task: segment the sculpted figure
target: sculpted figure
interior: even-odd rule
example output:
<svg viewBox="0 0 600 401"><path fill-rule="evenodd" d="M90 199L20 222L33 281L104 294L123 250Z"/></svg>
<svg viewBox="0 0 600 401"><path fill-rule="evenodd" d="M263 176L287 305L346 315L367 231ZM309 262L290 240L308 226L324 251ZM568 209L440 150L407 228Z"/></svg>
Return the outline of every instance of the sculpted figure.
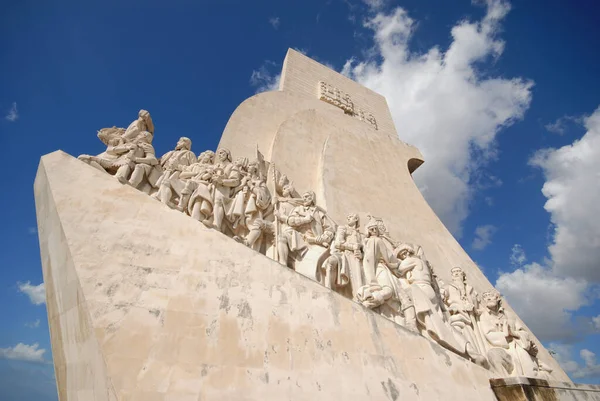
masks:
<svg viewBox="0 0 600 401"><path fill-rule="evenodd" d="M306 249L303 241L297 242L297 237L290 234L293 230L287 223L287 217L290 216L295 207L301 203L301 201L293 197L295 190L291 184L287 183L284 184L285 180L282 180L281 184L282 188L282 197L274 196L273 203L275 208L274 215L277 221L275 223L276 227L275 230L277 233L274 246L277 248L277 261L280 263L289 267L288 261L289 251L294 252L301 252Z"/></svg>
<svg viewBox="0 0 600 401"><path fill-rule="evenodd" d="M128 155L130 163L121 167L117 172L116 176L121 183L127 183L135 188L138 188L149 194L151 188L156 186L156 182L160 176L160 170L157 166L159 162L156 158L154 149L152 145L152 134L147 131L142 131L134 141ZM128 175L131 178L127 179Z"/></svg>
<svg viewBox="0 0 600 401"><path fill-rule="evenodd" d="M86 155L86 154L78 156L78 159L102 171L115 175L117 171L123 164L127 164L129 161L127 154L130 150L129 146L125 146L125 141L122 134L126 131L122 128L113 127L99 130L97 136L107 147L106 151L96 156Z"/></svg>
<svg viewBox="0 0 600 401"><path fill-rule="evenodd" d="M185 186L182 191L178 207L181 210L188 213L191 217L201 222L207 221L212 214L213 208L213 194L214 186L210 183L214 169L214 161L215 153L209 150L198 155L198 161L185 169L180 175L180 179L185 180Z"/></svg>
<svg viewBox="0 0 600 401"><path fill-rule="evenodd" d="M277 210L275 217L285 226L278 241L278 250L279 260L290 267L295 265L288 260L290 256L294 259L301 259L312 245L323 248L327 248L333 239L335 227L331 222L322 209L316 206L315 201L315 192L309 191L302 194L302 204L293 208L289 215L284 214L281 210Z"/></svg>
<svg viewBox="0 0 600 401"><path fill-rule="evenodd" d="M416 313L416 318L419 330L423 335L432 339L446 348L471 359L478 364L485 365L485 358L476 350L474 346L446 321L439 295L435 290L431 269L422 252L418 252L410 244L402 244L395 251L401 261L398 268L400 275L405 276L410 288ZM421 257L416 255L420 253Z"/></svg>
<svg viewBox="0 0 600 401"><path fill-rule="evenodd" d="M213 170L211 182L214 186L213 193L213 228L223 232L225 228L223 221L232 199L233 189L240 184L241 176L240 172L232 162L231 152L227 149L221 147L216 154L217 162Z"/></svg>
<svg viewBox="0 0 600 401"><path fill-rule="evenodd" d="M146 131L153 135L154 135L154 126L149 112L143 109L138 112L138 118L130 124L123 134L124 141L132 141L138 137L142 131Z"/></svg>
<svg viewBox="0 0 600 401"><path fill-rule="evenodd" d="M443 299L450 316L449 320L451 325L456 329L482 354L486 352L480 332L477 320L477 312L479 308L478 294L466 280L466 275L461 267L455 267L451 269L452 282L445 286Z"/></svg>
<svg viewBox="0 0 600 401"><path fill-rule="evenodd" d="M359 217L357 213L352 213L347 216L347 225L337 227L336 233L331 250L331 256L327 259L326 263L319 267L317 271L317 279L328 288L337 289L348 287L347 294L350 298L354 297L359 288L364 285L364 279L362 269L362 258L363 260L362 245L364 240L364 236L360 231Z"/></svg>
<svg viewBox="0 0 600 401"><path fill-rule="evenodd" d="M158 192L153 196L165 204L173 206L172 201L173 196L176 195L180 198L185 185L184 181L180 177L181 173L189 166L196 162L196 156L191 150L192 141L186 137L181 137L177 143L175 149L168 152L160 158L160 162L163 172L156 184L159 188Z"/></svg>
<svg viewBox="0 0 600 401"><path fill-rule="evenodd" d="M402 283L401 273L398 269L400 263L392 250L392 243L386 236L386 231L382 221L371 217L366 227L367 231L367 237L364 243L364 253L363 266L365 278L365 285L359 288L355 295L357 300L365 306L375 310L387 318L413 331L418 332L416 320L415 309L412 298L406 288L406 284Z"/></svg>
<svg viewBox="0 0 600 401"><path fill-rule="evenodd" d="M243 234L245 238L244 242L248 246L258 251L262 249L264 234L273 232L273 225L269 218L272 218L271 194L267 187L266 182L260 171L259 160L248 163L247 170L247 174L242 181L242 189L236 196L233 209L234 211L234 218L240 219L239 227L242 229L238 231ZM235 216L240 212L240 217Z"/></svg>
<svg viewBox="0 0 600 401"><path fill-rule="evenodd" d="M155 186L157 180L160 175L160 171L156 167L158 164L152 144L152 134L146 131L142 131L134 141L124 144L129 150L126 156L128 160L117 171L115 175L120 182L124 184L127 183L137 189L143 183L140 189L149 194L150 189Z"/></svg>
<svg viewBox="0 0 600 401"><path fill-rule="evenodd" d="M495 291L483 293L483 310L480 317L480 326L486 342L488 359L492 368L500 376L524 376L537 378L548 379L551 370L537 360L538 349L532 337L522 325L514 320L510 321L502 308L500 295Z"/></svg>

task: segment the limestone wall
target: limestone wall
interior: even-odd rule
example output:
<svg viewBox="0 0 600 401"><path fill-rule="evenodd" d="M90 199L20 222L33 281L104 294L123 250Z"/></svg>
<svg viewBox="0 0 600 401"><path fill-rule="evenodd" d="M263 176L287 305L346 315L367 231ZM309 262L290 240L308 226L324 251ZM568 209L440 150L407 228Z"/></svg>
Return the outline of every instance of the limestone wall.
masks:
<svg viewBox="0 0 600 401"><path fill-rule="evenodd" d="M52 348L56 359L61 401L86 399L151 400L331 400L447 400L452 393L466 401L495 400L488 381L491 373L306 278L137 191L60 151L42 157L35 185L39 229L51 327ZM78 391L94 392L83 398Z"/></svg>
<svg viewBox="0 0 600 401"><path fill-rule="evenodd" d="M46 159L40 164L35 182L36 208L44 280L46 292L47 308L57 388L60 400L87 400L108 401L117 400L111 380L108 376L104 358L92 324L88 301L80 285L81 270L93 255L81 255L76 266L73 259L69 242L63 229L61 211L73 206L64 196L55 198L56 188L64 188L67 183L61 182L64 176L51 174L54 169L61 169L57 165L61 160L55 157ZM85 214L85 204L81 207L71 209L70 214L74 217ZM55 153L61 156L65 154Z"/></svg>

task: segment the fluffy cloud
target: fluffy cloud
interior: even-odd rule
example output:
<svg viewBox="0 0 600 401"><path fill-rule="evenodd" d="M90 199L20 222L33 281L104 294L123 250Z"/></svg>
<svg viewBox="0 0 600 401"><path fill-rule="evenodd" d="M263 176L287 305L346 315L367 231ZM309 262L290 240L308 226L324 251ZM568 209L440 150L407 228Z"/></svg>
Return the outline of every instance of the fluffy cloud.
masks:
<svg viewBox="0 0 600 401"><path fill-rule="evenodd" d="M7 113L5 117L6 120L11 122L15 122L19 117L17 106L17 102L13 102L11 107Z"/></svg>
<svg viewBox="0 0 600 401"><path fill-rule="evenodd" d="M472 243L472 248L478 250L482 250L487 247L491 243L491 239L497 230L496 226L490 225L484 225L476 227L475 232L475 237Z"/></svg>
<svg viewBox="0 0 600 401"><path fill-rule="evenodd" d="M495 286L503 292L514 308L541 339L552 340L568 340L600 330L600 316L586 318L581 316L575 322L572 318L572 312L595 301L597 297L591 289L600 284L600 205L597 200L600 196L600 134L600 107L592 115L582 120L587 131L582 138L558 149L544 149L536 152L529 163L543 170L545 180L542 191L547 200L544 207L549 213L553 226L553 235L549 249L550 259L545 261L543 266L535 263L520 267L526 260L523 249L515 245L510 260L518 269L513 272L500 274ZM585 352L581 356L584 366L572 371L584 376L597 375L599 369L594 356Z"/></svg>
<svg viewBox="0 0 600 401"><path fill-rule="evenodd" d="M276 74L270 72L271 69L276 66L276 63L267 60L263 64L258 70L253 70L250 78L250 82L251 86L255 87L255 93L259 93L267 91L277 91L279 88L279 86L281 75L280 73Z"/></svg>
<svg viewBox="0 0 600 401"><path fill-rule="evenodd" d="M36 286L32 285L28 280L26 283L19 283L19 291L27 295L32 303L36 305L44 304L46 302L45 295L45 287L44 282Z"/></svg>
<svg viewBox="0 0 600 401"><path fill-rule="evenodd" d="M570 340L576 336L574 324L571 320L571 312L588 303L588 298L586 297L587 283L583 280L578 280L573 278L556 276L551 270L536 263L531 263L508 273L501 274L496 282L496 287L508 300L511 306L516 310L520 317L538 337L541 341Z"/></svg>
<svg viewBox="0 0 600 401"><path fill-rule="evenodd" d="M44 355L46 351L45 349L40 349L38 342L31 345L20 343L15 346L11 348L0 348L0 359L4 359L19 360L33 362L38 362L42 363L45 362Z"/></svg>
<svg viewBox="0 0 600 401"><path fill-rule="evenodd" d="M452 42L447 50L434 47L422 54L416 54L409 49L409 42L416 27L415 21L400 7L389 13L379 12L365 22L365 27L373 31L375 46L365 59L352 59L347 61L342 72L386 97L401 139L418 147L424 155L426 162L415 174L415 178L429 203L452 232L459 235L462 221L468 216L469 203L477 186L473 180L482 167L495 156L495 137L500 130L522 118L530 103L532 82L521 78L506 79L489 76L489 71L482 71L483 62L498 59L504 48L504 42L497 38L502 18L508 13L511 6L504 0L487 0L487 15L480 21L461 21L451 29Z"/></svg>
<svg viewBox="0 0 600 401"><path fill-rule="evenodd" d="M553 240L549 248L555 272L562 275L583 278L595 283L600 283L600 201L600 184L600 113L600 107L592 115L584 119L584 125L587 131L583 137L569 145L556 149L545 149L537 152L530 162L534 166L539 167L543 171L546 181L541 190L547 199L544 207L549 213L554 227Z"/></svg>
<svg viewBox="0 0 600 401"><path fill-rule="evenodd" d="M554 356L564 370L574 378L578 379L587 378L596 378L600 377L600 364L597 363L596 354L589 350L584 348L579 351L579 356L583 363L582 364L574 360L573 355L573 346L555 343L550 343L549 348L553 350L555 354Z"/></svg>

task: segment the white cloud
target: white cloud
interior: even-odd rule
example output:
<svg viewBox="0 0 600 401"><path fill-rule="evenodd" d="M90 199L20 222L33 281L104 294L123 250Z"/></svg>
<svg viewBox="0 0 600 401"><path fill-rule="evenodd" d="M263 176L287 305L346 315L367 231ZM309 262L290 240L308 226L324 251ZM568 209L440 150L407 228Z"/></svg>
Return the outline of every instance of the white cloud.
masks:
<svg viewBox="0 0 600 401"><path fill-rule="evenodd" d="M39 327L41 322L40 319L38 319L33 322L29 322L25 323L25 326L31 328L37 328Z"/></svg>
<svg viewBox="0 0 600 401"><path fill-rule="evenodd" d="M572 353L573 347L572 345L557 343L549 343L548 346L548 350L553 354L555 359L561 366L566 373L571 374L579 368L579 364L572 359Z"/></svg>
<svg viewBox="0 0 600 401"><path fill-rule="evenodd" d="M553 239L549 249L553 264L553 269L556 273L567 276L583 278L595 283L600 283L600 217L600 184L600 107L591 115L583 120L587 131L582 138L558 149L544 149L536 153L530 162L534 166L542 168L546 181L541 190L547 199L544 207L549 213L554 226Z"/></svg>
<svg viewBox="0 0 600 401"><path fill-rule="evenodd" d="M19 117L17 106L17 102L13 102L11 107L5 117L5 119L11 122L15 122Z"/></svg>
<svg viewBox="0 0 600 401"><path fill-rule="evenodd" d="M562 135L566 132L568 124L574 122L581 123L583 118L575 116L564 116L559 118L555 122L544 125L544 127L547 131L555 134Z"/></svg>
<svg viewBox="0 0 600 401"><path fill-rule="evenodd" d="M269 22L273 27L276 31L279 28L280 24L280 18L278 17L271 17L270 19L269 17Z"/></svg>
<svg viewBox="0 0 600 401"><path fill-rule="evenodd" d="M530 161L531 165L541 168L546 180L541 190L548 200L543 207L549 212L552 223L552 237L549 249L550 259L544 261L544 267L536 263L520 267L526 260L522 247L515 246L510 259L512 264L519 268L513 272L500 274L495 286L505 294L512 306L541 339L554 340L566 340L600 330L600 316L572 318L573 312L597 300L598 294L593 291L600 282L600 204L600 131L600 107L592 115L582 120L587 131L582 138L558 149L545 149L538 151ZM585 351L581 356L586 365L573 370L573 377L586 377L600 373L594 357Z"/></svg>
<svg viewBox="0 0 600 401"><path fill-rule="evenodd" d="M598 316L592 317L592 323L596 331L600 332L600 315L596 315Z"/></svg>
<svg viewBox="0 0 600 401"><path fill-rule="evenodd" d="M586 295L587 283L583 280L579 280L568 277L562 277L554 275L551 270L536 263L531 263L508 273L502 273L496 281L496 287L505 297L521 318L536 335L542 341L569 340L575 336L575 327L571 319L571 312L589 303Z"/></svg>
<svg viewBox="0 0 600 401"><path fill-rule="evenodd" d="M478 250L482 250L487 247L491 243L491 239L497 230L496 226L490 225L484 225L476 227L475 232L475 237L472 243L472 248Z"/></svg>
<svg viewBox="0 0 600 401"><path fill-rule="evenodd" d="M263 64L258 70L253 70L250 79L250 84L257 89L255 93L259 93L267 91L277 91L279 88L279 86L281 75L280 73L275 74L270 72L270 68L277 66L274 62L266 60Z"/></svg>
<svg viewBox="0 0 600 401"><path fill-rule="evenodd" d="M4 359L19 360L33 362L45 362L44 357L45 349L40 349L38 342L31 345L20 343L15 346L11 348L0 348L0 359Z"/></svg>
<svg viewBox="0 0 600 401"><path fill-rule="evenodd" d="M600 377L600 364L597 363L596 358L596 354L588 349L582 349L580 352L580 358L584 360L585 365L573 373L573 377L577 378L590 377Z"/></svg>
<svg viewBox="0 0 600 401"><path fill-rule="evenodd" d="M514 266L519 267L523 265L527 260L525 252L520 244L514 244L511 250L511 254L509 260L510 264Z"/></svg>
<svg viewBox="0 0 600 401"><path fill-rule="evenodd" d="M416 27L415 21L400 7L388 13L379 12L364 24L373 31L375 46L364 60L351 59L346 62L342 72L386 97L401 139L418 147L424 155L426 162L414 175L419 187L426 188L425 197L436 212L453 233L460 236L461 224L468 214L470 201L476 186L472 182L473 174L481 169L490 160L496 157L495 140L497 133L503 128L522 118L530 103L532 82L521 78L510 79L490 76L483 63L498 58L504 49L504 42L496 38L500 28L500 21L511 8L504 0L487 0L487 14L480 22L461 21L451 29L452 42L446 51L434 46L422 55L409 50L409 42Z"/></svg>
<svg viewBox="0 0 600 401"><path fill-rule="evenodd" d="M583 363L582 365L573 359L573 346L555 343L551 343L548 347L555 352L555 358L566 372L576 379L589 378L596 378L600 377L600 366L597 362L595 353L585 348L579 351L579 356Z"/></svg>
<svg viewBox="0 0 600 401"><path fill-rule="evenodd" d="M27 295L32 303L36 305L44 304L46 302L45 295L45 287L44 282L36 286L32 285L28 280L26 283L19 283L19 291Z"/></svg>
<svg viewBox="0 0 600 401"><path fill-rule="evenodd" d="M387 3L387 0L363 0L363 1L368 7L371 11L378 11L384 8Z"/></svg>

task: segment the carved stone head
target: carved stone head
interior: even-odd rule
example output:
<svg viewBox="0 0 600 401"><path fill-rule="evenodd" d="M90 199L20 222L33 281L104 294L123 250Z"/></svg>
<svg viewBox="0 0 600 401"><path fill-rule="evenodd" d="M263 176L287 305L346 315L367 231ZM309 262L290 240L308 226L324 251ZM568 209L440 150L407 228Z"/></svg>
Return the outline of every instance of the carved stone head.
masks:
<svg viewBox="0 0 600 401"><path fill-rule="evenodd" d="M313 206L315 203L316 194L312 191L308 191L302 194L302 202L304 206Z"/></svg>
<svg viewBox="0 0 600 401"><path fill-rule="evenodd" d="M188 138L186 137L181 137L178 141L176 145L176 150L190 150L192 145L192 141Z"/></svg>
<svg viewBox="0 0 600 401"><path fill-rule="evenodd" d="M232 158L231 153L228 149L224 148L221 148L217 150L216 157L218 162L223 162L227 161L232 162Z"/></svg>
<svg viewBox="0 0 600 401"><path fill-rule="evenodd" d="M415 251L413 247L409 244L403 243L405 244L402 244L396 248L395 252L400 260L403 260L410 256L415 254Z"/></svg>
<svg viewBox="0 0 600 401"><path fill-rule="evenodd" d="M283 186L282 191L282 195L285 197L292 197L294 192L294 188L291 184L287 184Z"/></svg>
<svg viewBox="0 0 600 401"><path fill-rule="evenodd" d="M466 279L466 275L462 269L461 267L453 267L451 270L451 274L453 281L459 281L461 282L465 280Z"/></svg>
<svg viewBox="0 0 600 401"><path fill-rule="evenodd" d="M208 150L203 152L198 156L198 162L202 164L213 164L215 155L214 151Z"/></svg>
<svg viewBox="0 0 600 401"><path fill-rule="evenodd" d="M235 161L234 163L236 167L241 170L245 170L247 168L248 164L248 158L244 157L238 157Z"/></svg>
<svg viewBox="0 0 600 401"><path fill-rule="evenodd" d="M354 213L350 213L347 217L347 224L352 227L358 227L359 225L359 218L358 214Z"/></svg>
<svg viewBox="0 0 600 401"><path fill-rule="evenodd" d="M254 160L254 161L249 162L247 166L247 171L251 174L253 175L257 173L258 171L258 161Z"/></svg>
<svg viewBox="0 0 600 401"><path fill-rule="evenodd" d="M501 298L500 294L496 291L487 291L482 294L483 303L487 309L492 310L496 310L494 311L500 310L501 306Z"/></svg>
<svg viewBox="0 0 600 401"><path fill-rule="evenodd" d="M366 228L366 236L369 237L378 237L381 235L379 222L374 218L371 216L369 216L369 220L365 228Z"/></svg>
<svg viewBox="0 0 600 401"><path fill-rule="evenodd" d="M143 131L139 133L139 134L136 138L136 142L143 142L151 145L153 137L152 133L151 133L147 131Z"/></svg>

